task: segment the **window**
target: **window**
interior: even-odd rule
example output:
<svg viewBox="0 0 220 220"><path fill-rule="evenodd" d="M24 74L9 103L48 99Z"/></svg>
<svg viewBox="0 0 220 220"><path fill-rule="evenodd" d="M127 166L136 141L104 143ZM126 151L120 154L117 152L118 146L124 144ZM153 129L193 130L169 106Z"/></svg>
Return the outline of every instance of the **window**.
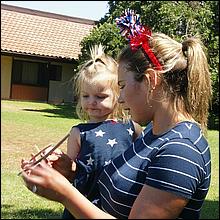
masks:
<svg viewBox="0 0 220 220"><path fill-rule="evenodd" d="M18 61L14 60L13 64L12 73L12 82L16 83L20 83L22 80L22 63Z"/></svg>
<svg viewBox="0 0 220 220"><path fill-rule="evenodd" d="M12 83L23 84L41 86L48 86L49 82L49 80L61 81L62 77L62 66L60 65L53 65L45 63L33 62L24 61L20 60L14 60L13 64L12 73Z"/></svg>
<svg viewBox="0 0 220 220"><path fill-rule="evenodd" d="M61 81L62 73L62 66L56 65L49 65L49 79L52 80L57 81Z"/></svg>
<svg viewBox="0 0 220 220"><path fill-rule="evenodd" d="M38 78L38 65L37 63L23 62L22 69L22 83L27 84L37 84Z"/></svg>
<svg viewBox="0 0 220 220"><path fill-rule="evenodd" d="M38 84L43 86L47 86L48 84L49 78L49 74L47 68L47 64L45 63L39 63L38 78Z"/></svg>

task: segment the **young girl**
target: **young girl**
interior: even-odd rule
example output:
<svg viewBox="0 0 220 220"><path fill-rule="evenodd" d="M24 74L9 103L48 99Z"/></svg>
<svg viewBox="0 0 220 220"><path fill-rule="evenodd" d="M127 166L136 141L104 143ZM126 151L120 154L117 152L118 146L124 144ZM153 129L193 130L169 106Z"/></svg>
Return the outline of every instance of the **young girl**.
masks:
<svg viewBox="0 0 220 220"><path fill-rule="evenodd" d="M80 69L75 79L75 89L78 100L76 111L80 119L87 122L73 127L67 142L67 154L72 160L76 162L76 170L73 183L75 187L91 201L98 206L99 202L99 196L97 182L99 176L104 167L129 147L139 134L142 128L137 124L128 120L124 124L123 120L126 120L126 116L117 100L118 100L119 90L117 83L117 64L115 60L104 53L103 47L100 45L91 49L91 60L87 61ZM64 212L63 218L68 218L68 212L66 209Z"/></svg>

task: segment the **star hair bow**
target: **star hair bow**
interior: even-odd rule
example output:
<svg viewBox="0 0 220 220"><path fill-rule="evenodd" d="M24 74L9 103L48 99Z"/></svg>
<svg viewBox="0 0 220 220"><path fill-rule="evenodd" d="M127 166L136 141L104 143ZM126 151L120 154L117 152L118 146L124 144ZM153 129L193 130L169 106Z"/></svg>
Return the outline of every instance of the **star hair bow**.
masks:
<svg viewBox="0 0 220 220"><path fill-rule="evenodd" d="M139 48L142 47L148 56L150 60L157 70L161 70L162 69L161 65L151 49L149 45L149 40L151 36L152 32L151 31L148 27L142 25L140 21L140 15L135 13L134 10L127 9L124 12L120 17L115 19L116 20L116 24L120 29L120 33L125 39L129 41L132 50L135 51Z"/></svg>

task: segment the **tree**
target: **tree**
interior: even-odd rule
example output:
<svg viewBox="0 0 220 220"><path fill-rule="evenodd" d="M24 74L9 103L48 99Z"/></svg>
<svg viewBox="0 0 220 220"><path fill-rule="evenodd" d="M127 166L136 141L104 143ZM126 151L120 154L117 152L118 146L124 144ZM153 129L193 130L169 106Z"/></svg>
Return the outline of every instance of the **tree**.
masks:
<svg viewBox="0 0 220 220"><path fill-rule="evenodd" d="M101 43L101 44L105 46L106 53L113 57L116 57L120 50L126 43L125 39L124 39L120 36L119 31L115 24L109 23L105 22L107 23L100 24L95 28L92 31L89 36L85 37L81 43L82 48L81 53L82 53L79 57L79 61L80 65L83 61L88 59L89 54L88 53L92 45Z"/></svg>

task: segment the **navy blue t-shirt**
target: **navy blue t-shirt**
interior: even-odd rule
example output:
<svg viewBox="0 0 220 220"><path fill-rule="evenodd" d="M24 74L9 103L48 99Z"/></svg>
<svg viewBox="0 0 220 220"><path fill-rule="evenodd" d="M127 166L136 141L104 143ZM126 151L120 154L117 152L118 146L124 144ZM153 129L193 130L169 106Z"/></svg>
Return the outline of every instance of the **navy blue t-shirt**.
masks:
<svg viewBox="0 0 220 220"><path fill-rule="evenodd" d="M99 188L101 196L101 208L108 213L118 218L128 218L130 212L134 202L144 185L148 185L159 189L167 191L188 199L190 200L177 218L199 219L201 208L209 189L211 176L211 162L209 145L201 130L196 123L186 121L178 124L173 128L163 134L156 136L152 133L152 129L148 129L143 135L134 142L132 146L106 166L100 176L99 182Z"/></svg>

